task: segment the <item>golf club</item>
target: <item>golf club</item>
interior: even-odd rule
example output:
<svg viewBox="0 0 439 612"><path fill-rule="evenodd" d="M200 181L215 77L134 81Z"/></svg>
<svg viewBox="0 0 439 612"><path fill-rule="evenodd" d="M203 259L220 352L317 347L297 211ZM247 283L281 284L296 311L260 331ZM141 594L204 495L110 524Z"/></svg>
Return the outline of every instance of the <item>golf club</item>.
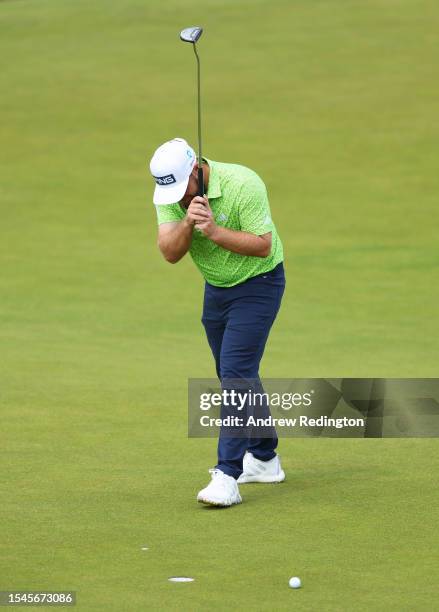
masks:
<svg viewBox="0 0 439 612"><path fill-rule="evenodd" d="M204 181L202 165L202 149L201 126L201 106L200 63L199 57L196 48L196 43L202 35L203 29L200 27L190 27L182 30L180 34L180 39L185 42L192 43L197 62L198 105L198 195L204 197Z"/></svg>

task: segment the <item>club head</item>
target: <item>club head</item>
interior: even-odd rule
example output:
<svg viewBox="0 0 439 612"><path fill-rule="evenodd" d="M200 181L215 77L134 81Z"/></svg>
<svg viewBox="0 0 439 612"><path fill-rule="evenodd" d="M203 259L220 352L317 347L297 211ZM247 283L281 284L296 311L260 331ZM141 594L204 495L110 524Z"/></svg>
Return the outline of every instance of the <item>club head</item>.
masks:
<svg viewBox="0 0 439 612"><path fill-rule="evenodd" d="M197 42L201 36L203 29L200 27L190 27L182 30L180 34L180 39L185 42L193 43L193 44Z"/></svg>

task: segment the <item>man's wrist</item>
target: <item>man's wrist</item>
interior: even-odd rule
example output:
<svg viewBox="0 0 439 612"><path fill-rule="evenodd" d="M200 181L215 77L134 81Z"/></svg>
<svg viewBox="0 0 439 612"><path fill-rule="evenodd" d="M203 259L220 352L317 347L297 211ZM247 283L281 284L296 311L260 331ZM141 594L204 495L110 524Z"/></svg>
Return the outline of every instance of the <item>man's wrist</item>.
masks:
<svg viewBox="0 0 439 612"><path fill-rule="evenodd" d="M213 242L217 243L221 236L221 227L216 225L215 226L213 232L211 233L209 237Z"/></svg>
<svg viewBox="0 0 439 612"><path fill-rule="evenodd" d="M193 228L194 226L194 222L189 219L189 218L186 213L186 215L182 221L183 225L187 228Z"/></svg>

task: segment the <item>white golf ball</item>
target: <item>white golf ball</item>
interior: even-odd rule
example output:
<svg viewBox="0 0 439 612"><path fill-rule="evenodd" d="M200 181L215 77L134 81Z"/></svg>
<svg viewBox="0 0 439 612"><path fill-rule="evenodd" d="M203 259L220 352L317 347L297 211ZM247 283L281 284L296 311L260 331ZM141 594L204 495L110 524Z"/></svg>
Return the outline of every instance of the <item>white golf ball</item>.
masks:
<svg viewBox="0 0 439 612"><path fill-rule="evenodd" d="M294 589L297 589L301 587L301 581L299 577L291 577L289 581L289 586Z"/></svg>

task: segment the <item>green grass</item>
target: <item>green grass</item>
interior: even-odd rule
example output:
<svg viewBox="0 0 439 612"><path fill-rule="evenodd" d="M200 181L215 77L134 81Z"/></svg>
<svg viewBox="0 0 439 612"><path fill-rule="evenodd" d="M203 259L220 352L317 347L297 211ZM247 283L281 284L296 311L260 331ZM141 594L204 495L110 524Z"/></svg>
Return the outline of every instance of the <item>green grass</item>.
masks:
<svg viewBox="0 0 439 612"><path fill-rule="evenodd" d="M177 135L195 143L195 67L191 51L177 40L183 26L200 23L207 29L200 45L203 69L204 151L212 159L247 164L265 179L286 254L288 289L262 365L264 377L435 377L438 373L438 157L437 3L432 0L296 0L208 0L204 2L168 0L19 0L0 2L0 143L0 273L1 534L0 589L77 589L79 610L404 610L433 610L438 599L437 528L433 510L437 504L438 448L435 440L281 440L280 450L289 478L282 486L242 486L245 503L228 511L204 509L193 501L215 459L215 441L186 438L186 378L214 376L214 366L200 325L202 281L189 259L171 267L159 257L147 162L158 144ZM179 573L196 577L194 584L171 585L166 578ZM301 575L304 588L293 592L286 586L291 575Z"/></svg>

